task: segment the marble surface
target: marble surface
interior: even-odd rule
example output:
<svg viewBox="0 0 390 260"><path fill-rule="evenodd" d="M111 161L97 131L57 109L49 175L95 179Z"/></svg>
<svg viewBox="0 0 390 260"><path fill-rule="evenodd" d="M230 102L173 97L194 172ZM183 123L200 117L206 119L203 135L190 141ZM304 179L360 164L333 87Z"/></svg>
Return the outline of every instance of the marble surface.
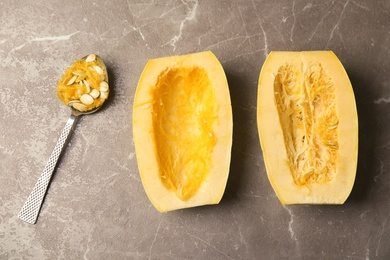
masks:
<svg viewBox="0 0 390 260"><path fill-rule="evenodd" d="M290 1L286 0L262 1L208 1L204 0L160 1L77 1L73 0L37 1L2 1L0 5L0 115L0 259L363 259L390 259L390 1L337 0L333 1ZM268 53L273 50L325 50L334 50L343 63L354 87L359 115L359 157L357 177L351 196L343 206L283 206L276 197L266 176L256 125L256 98L258 74ZM234 137L230 175L224 197L219 205L200 207L162 214L156 211L146 196L139 176L132 137L132 105L138 79L148 59L196 52L211 50L218 58L226 71L231 95L234 119ZM80 119L55 173L36 225L25 224L16 217L41 173L70 112L55 96L56 83L64 70L75 60L91 52L99 54L106 62L109 70L112 92L107 104L97 113Z"/></svg>

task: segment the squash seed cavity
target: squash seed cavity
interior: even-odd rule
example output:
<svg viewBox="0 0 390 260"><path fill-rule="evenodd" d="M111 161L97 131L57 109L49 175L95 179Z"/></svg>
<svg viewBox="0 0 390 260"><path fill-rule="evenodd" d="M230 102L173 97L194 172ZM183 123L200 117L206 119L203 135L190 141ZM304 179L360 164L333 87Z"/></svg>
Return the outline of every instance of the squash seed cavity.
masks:
<svg viewBox="0 0 390 260"><path fill-rule="evenodd" d="M294 181L298 185L305 185L311 183L320 183L327 182L333 179L336 173L336 168L338 157L338 114L336 104L335 86L332 80L326 71L320 63L298 64L300 65L287 64L280 67L274 81L274 94L279 116L280 123L282 127L286 149L290 167Z"/></svg>
<svg viewBox="0 0 390 260"><path fill-rule="evenodd" d="M182 200L186 200L196 193L204 180L211 166L211 156L216 140L213 130L213 125L217 117L217 108L215 104L215 95L206 71L202 68L194 67L196 68L178 68L168 69L160 74L154 90L153 96L156 101L153 105L153 127L157 156L160 168L160 178L166 187L176 193L177 197Z"/></svg>

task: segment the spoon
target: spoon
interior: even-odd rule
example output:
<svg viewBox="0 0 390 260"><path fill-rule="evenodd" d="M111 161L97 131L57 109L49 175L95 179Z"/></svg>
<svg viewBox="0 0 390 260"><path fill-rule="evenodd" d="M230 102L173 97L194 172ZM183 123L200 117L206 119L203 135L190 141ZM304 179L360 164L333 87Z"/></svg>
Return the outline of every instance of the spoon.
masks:
<svg viewBox="0 0 390 260"><path fill-rule="evenodd" d="M68 105L71 109L71 114L63 129L52 153L42 173L37 182L18 215L20 219L30 224L35 224L37 220L41 207L53 173L59 157L64 149L64 145L66 142L75 123L77 118L82 115L91 114L99 110L103 103L96 107L92 109L84 111L81 111L75 108L74 103L69 103ZM81 59L87 61L92 59L92 58L96 59L96 63L101 67L100 73L108 84L108 76L105 64L97 55L91 54ZM109 92L106 92L105 101L106 99Z"/></svg>

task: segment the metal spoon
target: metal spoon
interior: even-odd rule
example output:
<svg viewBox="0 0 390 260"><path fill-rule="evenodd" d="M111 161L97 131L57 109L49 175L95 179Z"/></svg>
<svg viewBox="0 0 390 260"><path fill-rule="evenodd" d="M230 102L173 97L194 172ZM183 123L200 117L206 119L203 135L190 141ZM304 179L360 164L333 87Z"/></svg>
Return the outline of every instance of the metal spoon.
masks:
<svg viewBox="0 0 390 260"><path fill-rule="evenodd" d="M41 207L53 173L59 157L64 149L64 145L68 138L76 120L80 115L90 114L95 112L102 106L100 106L88 111L82 112L70 106L71 108L71 114L65 126L62 131L53 151L42 173L32 191L18 215L20 219L30 224L35 224L37 220ZM106 67L103 61L96 55L97 62L102 69L106 80L108 84L108 76L107 72ZM87 56L81 59L86 60Z"/></svg>

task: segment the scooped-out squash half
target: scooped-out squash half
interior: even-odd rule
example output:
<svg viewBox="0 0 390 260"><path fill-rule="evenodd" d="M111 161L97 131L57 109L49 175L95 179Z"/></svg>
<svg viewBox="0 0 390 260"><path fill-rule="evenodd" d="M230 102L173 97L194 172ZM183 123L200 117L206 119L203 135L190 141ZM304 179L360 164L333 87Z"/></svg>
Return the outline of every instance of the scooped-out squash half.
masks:
<svg viewBox="0 0 390 260"><path fill-rule="evenodd" d="M257 119L259 136L268 178L280 201L284 204L343 204L348 197L352 189L356 174L358 147L358 123L356 106L353 90L348 77L341 63L334 53L330 51L312 51L308 52L271 52L264 63L259 77L258 88Z"/></svg>
<svg viewBox="0 0 390 260"><path fill-rule="evenodd" d="M134 100L133 111L133 135L139 171L143 186L150 200L157 210L163 212L209 204L216 204L220 202L225 189L229 172L232 140L232 113L230 97L227 80L222 66L212 52L207 52L153 59L148 62L139 80Z"/></svg>

